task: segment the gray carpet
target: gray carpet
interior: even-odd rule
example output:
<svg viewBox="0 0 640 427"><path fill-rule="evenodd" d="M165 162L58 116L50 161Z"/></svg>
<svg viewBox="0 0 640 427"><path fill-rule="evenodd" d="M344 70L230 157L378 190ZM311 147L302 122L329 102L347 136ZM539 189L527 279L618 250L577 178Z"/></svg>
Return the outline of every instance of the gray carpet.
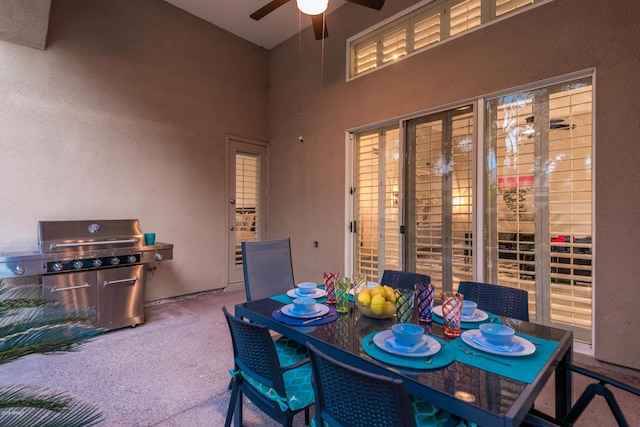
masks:
<svg viewBox="0 0 640 427"><path fill-rule="evenodd" d="M223 426L229 398L227 387L230 377L228 371L232 365L232 355L229 331L220 308L225 305L231 311L236 303L244 301L244 291L210 293L151 305L145 308L145 323L134 328L125 328L107 333L88 343L75 352L50 355L32 355L8 364L0 365L0 384L31 384L62 389L88 402L98 405L103 411L105 420L100 426L191 426ZM616 425L601 396L597 397L579 421L577 426ZM640 398L616 392L630 425L640 425ZM250 403L244 403L245 426L277 426L275 422L267 418ZM549 384L536 403L537 408L551 413L553 402ZM630 376L608 372L630 382L640 383L640 376ZM299 413L294 423L295 427L304 425L304 416ZM584 388L585 381L577 377L576 390ZM589 362L588 358L580 357L581 361Z"/></svg>

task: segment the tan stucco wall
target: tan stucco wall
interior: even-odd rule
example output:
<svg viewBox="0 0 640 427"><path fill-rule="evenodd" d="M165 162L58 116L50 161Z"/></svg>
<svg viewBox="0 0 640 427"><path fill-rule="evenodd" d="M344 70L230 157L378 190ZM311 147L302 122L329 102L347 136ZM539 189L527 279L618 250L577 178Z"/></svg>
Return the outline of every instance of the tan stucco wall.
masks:
<svg viewBox="0 0 640 427"><path fill-rule="evenodd" d="M41 49L45 49L48 28L51 0L0 0L0 40L4 40L30 47Z"/></svg>
<svg viewBox="0 0 640 427"><path fill-rule="evenodd" d="M37 226L38 220L139 218L144 231L156 231L158 241L174 243L174 261L157 263L158 270L147 278L146 301L224 287L227 283L226 261L227 215L225 144L225 134L265 140L267 135L267 66L268 52L166 3L152 0L85 0L53 0L47 48L41 51L0 40L0 225L0 252L37 249Z"/></svg>
<svg viewBox="0 0 640 427"><path fill-rule="evenodd" d="M640 177L635 172L640 164L640 150L637 142L640 126L636 104L640 94L637 71L640 67L640 54L636 43L640 38L640 7L635 0L624 0L614 4L593 0L558 0L438 46L423 53L350 82L345 83L345 39L416 2L409 0L386 2L382 12L374 12L350 3L328 17L329 36L324 47L324 81L320 84L321 46L307 29L302 38L303 78L298 71L298 38L294 37L271 51L269 116L272 165L271 199L273 235L292 235L296 280L320 280L324 269L344 269L343 259L345 191L345 131L362 126L538 81L595 67L596 155L595 164L594 347L596 359L640 370L640 330L636 319L640 272L636 247L640 236ZM305 144L298 143L299 128L303 132ZM313 240L320 241L319 248L313 249ZM304 112L299 120L299 104Z"/></svg>

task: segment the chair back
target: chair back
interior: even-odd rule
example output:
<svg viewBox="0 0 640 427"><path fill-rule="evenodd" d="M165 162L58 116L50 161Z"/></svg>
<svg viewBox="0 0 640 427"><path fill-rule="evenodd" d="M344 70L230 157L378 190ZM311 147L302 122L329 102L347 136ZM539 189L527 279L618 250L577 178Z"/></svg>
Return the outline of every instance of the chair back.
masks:
<svg viewBox="0 0 640 427"><path fill-rule="evenodd" d="M464 295L464 299L473 301L478 304L478 309L484 310L500 316L508 317L525 321L529 321L528 300L528 291L499 285L476 282L461 281L458 288L458 292Z"/></svg>
<svg viewBox="0 0 640 427"><path fill-rule="evenodd" d="M316 426L323 426L325 422L334 427L356 427L367 426L388 427L415 427L416 424L409 396L402 381L364 371L336 360L318 350L312 344L307 344L312 361L314 390L316 399L315 406Z"/></svg>
<svg viewBox="0 0 640 427"><path fill-rule="evenodd" d="M290 244L290 238L285 239L251 242L242 242L242 249L244 280L247 301L256 300L283 293L295 287L293 273Z"/></svg>
<svg viewBox="0 0 640 427"><path fill-rule="evenodd" d="M269 330L264 326L239 319L232 315L223 306L223 311L227 321L231 335L234 356L235 370L240 370L261 383L273 388L279 395L284 396L285 392L284 384L279 367L278 357Z"/></svg>
<svg viewBox="0 0 640 427"><path fill-rule="evenodd" d="M417 273L400 271L388 270L384 270L380 284L389 286L394 288L413 289L415 284L419 283L426 284L430 284L430 276Z"/></svg>

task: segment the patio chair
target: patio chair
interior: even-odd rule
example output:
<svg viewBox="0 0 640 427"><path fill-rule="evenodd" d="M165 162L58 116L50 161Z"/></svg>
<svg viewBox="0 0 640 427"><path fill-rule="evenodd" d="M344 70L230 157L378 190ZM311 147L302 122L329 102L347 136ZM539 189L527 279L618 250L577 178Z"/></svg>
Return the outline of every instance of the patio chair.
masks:
<svg viewBox="0 0 640 427"><path fill-rule="evenodd" d="M313 370L313 384L316 398L314 419L311 426L354 427L370 426L383 427L413 427L425 425L466 426L465 422L427 402L411 397L401 380L371 373L343 363L321 352L311 344L307 343L311 358Z"/></svg>
<svg viewBox="0 0 640 427"><path fill-rule="evenodd" d="M564 418L560 422L550 416L535 409L532 409L525 419L526 425L533 426L547 426L552 425L571 426L575 425L578 419L596 395L603 396L619 427L631 427L616 399L614 393L610 390L611 386L640 397L640 389L605 375L596 372L587 368L573 364L566 364L564 365L568 370L598 381L588 385Z"/></svg>
<svg viewBox="0 0 640 427"><path fill-rule="evenodd" d="M247 301L265 298L271 296L281 294L295 287L289 238L284 239L253 242L242 242L243 269L246 297ZM273 335L277 349L298 346L306 352L305 346L278 335ZM231 390L233 384L230 382L228 389Z"/></svg>
<svg viewBox="0 0 640 427"><path fill-rule="evenodd" d="M413 289L415 284L419 283L426 284L430 284L430 276L417 273L400 271L388 270L384 270L380 284L389 286L394 288Z"/></svg>
<svg viewBox="0 0 640 427"><path fill-rule="evenodd" d="M245 288L247 301L259 299L283 293L295 287L292 265L290 243L290 238L285 239L251 242L242 242L242 254Z"/></svg>
<svg viewBox="0 0 640 427"><path fill-rule="evenodd" d="M524 290L497 285L477 282L461 281L458 288L458 292L464 295L464 299L473 301L478 304L478 309L488 311L494 314L524 321L529 321L528 300L528 292Z"/></svg>
<svg viewBox="0 0 640 427"><path fill-rule="evenodd" d="M229 427L233 418L237 426L242 426L243 396L247 396L259 409L283 426L292 426L294 415L301 411L305 411L305 423L309 426L309 407L314 404L314 393L311 384L312 369L305 346L296 346L281 348L275 346L268 329L264 326L242 320L232 315L223 307L231 335L234 355L234 368L231 372L233 385L226 418L225 427Z"/></svg>

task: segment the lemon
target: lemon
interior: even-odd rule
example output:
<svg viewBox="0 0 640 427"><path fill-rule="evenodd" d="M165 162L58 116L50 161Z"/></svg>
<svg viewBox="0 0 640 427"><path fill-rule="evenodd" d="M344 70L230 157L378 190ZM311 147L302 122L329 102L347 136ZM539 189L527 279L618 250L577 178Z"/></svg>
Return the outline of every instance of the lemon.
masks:
<svg viewBox="0 0 640 427"><path fill-rule="evenodd" d="M395 305L393 302L387 301L386 300L385 307L385 313L389 315L393 315L396 311Z"/></svg>
<svg viewBox="0 0 640 427"><path fill-rule="evenodd" d="M378 294L372 297L371 300L370 311L375 315L381 315L385 313L386 307L386 301L385 299L382 295Z"/></svg>
<svg viewBox="0 0 640 427"><path fill-rule="evenodd" d="M389 286L385 285L384 284L384 288L386 296L385 296L387 301L395 302L396 296L395 298L395 293L394 289Z"/></svg>
<svg viewBox="0 0 640 427"><path fill-rule="evenodd" d="M366 306L370 304L372 299L370 291L367 289L365 289L359 293L357 298L359 303L360 303Z"/></svg>
<svg viewBox="0 0 640 427"><path fill-rule="evenodd" d="M384 287L381 285L376 285L371 291L371 296L382 295L384 299L385 297L386 299Z"/></svg>

